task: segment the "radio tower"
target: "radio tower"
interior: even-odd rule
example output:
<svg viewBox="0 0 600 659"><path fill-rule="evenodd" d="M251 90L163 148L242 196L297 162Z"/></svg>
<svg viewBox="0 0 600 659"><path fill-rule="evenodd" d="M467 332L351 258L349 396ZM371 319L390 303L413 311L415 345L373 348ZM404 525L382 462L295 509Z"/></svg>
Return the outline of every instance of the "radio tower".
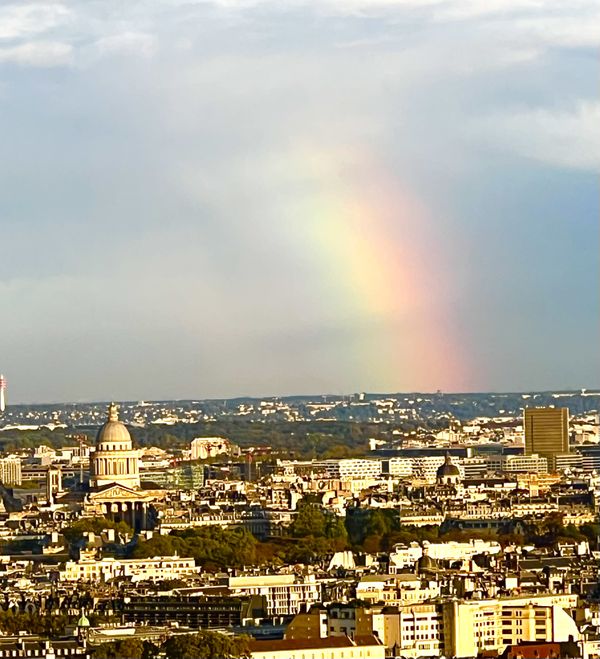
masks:
<svg viewBox="0 0 600 659"><path fill-rule="evenodd" d="M6 380L2 374L0 374L0 413L4 412L6 406L5 397L6 384Z"/></svg>

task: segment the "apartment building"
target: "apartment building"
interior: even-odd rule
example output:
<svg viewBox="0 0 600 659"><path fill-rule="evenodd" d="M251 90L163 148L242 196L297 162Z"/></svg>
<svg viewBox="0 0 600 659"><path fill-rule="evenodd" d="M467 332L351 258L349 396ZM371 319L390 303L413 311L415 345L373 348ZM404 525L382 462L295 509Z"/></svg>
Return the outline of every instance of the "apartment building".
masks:
<svg viewBox="0 0 600 659"><path fill-rule="evenodd" d="M408 568L412 568L415 564L423 555L423 548L417 542L413 542L408 545L403 545L399 544L394 546L392 551L389 556L389 573L394 574L398 573Z"/></svg>
<svg viewBox="0 0 600 659"><path fill-rule="evenodd" d="M320 586L317 582L314 575L299 577L293 574L285 574L281 575L271 575L228 577L227 586L232 596L248 596L255 595L264 596L266 600L267 614L271 616L285 616L298 614L303 605L309 605L320 600L321 596Z"/></svg>
<svg viewBox="0 0 600 659"><path fill-rule="evenodd" d="M61 581L105 582L117 578L135 581L158 581L182 578L199 572L200 568L196 567L194 558L170 557L159 557L139 559L126 559L104 558L99 560L89 557L84 557L77 561L67 561L61 575Z"/></svg>
<svg viewBox="0 0 600 659"><path fill-rule="evenodd" d="M492 471L512 473L517 472L522 472L540 474L548 474L548 458L537 454L530 455L494 455L487 458L489 469Z"/></svg>
<svg viewBox="0 0 600 659"><path fill-rule="evenodd" d="M387 647L392 649L393 655L406 657L411 659L422 656L440 656L444 654L444 619L442 606L438 604L428 603L400 607L394 610L387 607L378 612L373 612L373 631L377 633Z"/></svg>
<svg viewBox="0 0 600 659"><path fill-rule="evenodd" d="M285 475L311 475L315 477L330 480L373 479L379 478L382 473L382 460L376 459L350 458L346 459L337 459L306 461L280 461L279 465Z"/></svg>
<svg viewBox="0 0 600 659"><path fill-rule="evenodd" d="M506 646L519 644L524 641L536 641L561 642L579 638L578 628L574 620L560 603L560 596L554 599L550 596L543 596L539 598L533 596L528 598L517 599L450 602L444 605L445 655L459 658L476 656L483 651L503 651Z"/></svg>
<svg viewBox="0 0 600 659"><path fill-rule="evenodd" d="M22 471L21 460L17 458L8 457L0 459L0 483L7 486L10 485L21 485L22 481Z"/></svg>
<svg viewBox="0 0 600 659"><path fill-rule="evenodd" d="M418 575L408 573L377 575L365 575L358 583L356 587L356 598L370 604L386 603L392 605L399 605L422 602L438 597L441 591L438 583L434 581L430 582L422 580Z"/></svg>
<svg viewBox="0 0 600 659"><path fill-rule="evenodd" d="M420 603L410 603L393 606L387 603L370 609L373 631L393 655L416 659L423 656L432 657L454 657L458 659L478 656L483 652L502 653L507 646L533 641L564 642L570 639L579 640L578 626L567 610L576 604L576 595L534 595L529 597L486 600L431 601Z"/></svg>

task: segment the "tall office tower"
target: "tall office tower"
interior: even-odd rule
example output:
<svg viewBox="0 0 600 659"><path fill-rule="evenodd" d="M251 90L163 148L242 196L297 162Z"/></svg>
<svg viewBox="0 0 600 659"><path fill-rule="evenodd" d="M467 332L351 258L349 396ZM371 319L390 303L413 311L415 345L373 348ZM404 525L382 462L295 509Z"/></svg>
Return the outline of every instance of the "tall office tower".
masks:
<svg viewBox="0 0 600 659"><path fill-rule="evenodd" d="M550 458L556 455L569 453L569 417L568 408L524 408L525 451L526 455L536 454Z"/></svg>
<svg viewBox="0 0 600 659"><path fill-rule="evenodd" d="M0 412L4 412L6 406L5 401L6 380L2 374L0 374Z"/></svg>

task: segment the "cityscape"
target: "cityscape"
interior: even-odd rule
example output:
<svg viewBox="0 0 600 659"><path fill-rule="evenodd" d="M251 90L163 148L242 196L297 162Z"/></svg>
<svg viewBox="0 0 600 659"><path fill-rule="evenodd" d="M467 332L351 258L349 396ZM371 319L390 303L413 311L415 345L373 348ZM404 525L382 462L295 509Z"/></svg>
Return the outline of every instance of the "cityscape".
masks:
<svg viewBox="0 0 600 659"><path fill-rule="evenodd" d="M600 652L600 391L586 390L517 394L368 394L255 399L36 405L11 405L7 380L2 378L6 406L0 421L0 528L4 597L0 620L0 656L135 657L369 658L476 657L597 657Z"/></svg>
<svg viewBox="0 0 600 659"><path fill-rule="evenodd" d="M599 92L600 0L0 0L0 659L600 659L600 103Z"/></svg>

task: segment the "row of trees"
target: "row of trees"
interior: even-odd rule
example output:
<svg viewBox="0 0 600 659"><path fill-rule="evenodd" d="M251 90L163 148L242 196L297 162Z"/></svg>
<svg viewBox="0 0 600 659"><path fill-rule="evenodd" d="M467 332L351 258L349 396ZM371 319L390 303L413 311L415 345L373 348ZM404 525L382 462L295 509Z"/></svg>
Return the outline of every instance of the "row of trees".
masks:
<svg viewBox="0 0 600 659"><path fill-rule="evenodd" d="M77 617L62 613L16 612L11 609L5 611L0 608L0 633L8 635L17 635L21 632L25 631L29 633L56 638L65 634L67 626L76 624ZM112 620L112 618L94 613L89 613L88 618L92 625L98 625Z"/></svg>
<svg viewBox="0 0 600 659"><path fill-rule="evenodd" d="M12 635L17 635L19 632L26 631L33 634L38 634L52 637L56 637L64 634L66 626L74 619L65 614L47 615L39 615L38 613L20 612L15 613L11 610L0 610L0 629L3 634Z"/></svg>
<svg viewBox="0 0 600 659"><path fill-rule="evenodd" d="M177 554L183 557L192 557L207 570L217 570L229 567L240 567L257 563L257 557L256 553L258 542L250 532L242 528L233 528L229 529L216 526L208 526L173 532L169 535L156 535L146 541L140 540L133 550L132 557L137 558L144 558L161 555L172 555Z"/></svg>
<svg viewBox="0 0 600 659"><path fill-rule="evenodd" d="M338 458L362 455L368 450L368 441L370 437L386 438L392 429L385 424L374 424L366 422L344 421L330 423L317 421L295 422L272 420L262 423L232 417L192 424L176 424L166 429L151 424L144 428L133 427L129 429L137 447L155 446L169 450L186 449L193 438L199 436L224 436L242 447L259 446L269 446L273 453L308 458ZM38 430L9 430L2 433L1 451L10 451L33 448L43 445L58 448L73 444L72 429L57 428L53 430L42 428ZM96 430L81 431L93 442Z"/></svg>
<svg viewBox="0 0 600 659"><path fill-rule="evenodd" d="M285 536L260 542L248 531L242 528L230 529L212 526L176 531L167 536L157 535L148 540L140 540L133 550L132 556L136 558L176 554L194 558L204 569L211 570L262 564L310 564L318 562L334 552L352 548L369 551L377 551L390 548L397 542L407 542L426 539L433 540L437 538L437 529L408 529L401 527L397 512L389 510L351 509L345 519L323 509L320 505L306 502L300 504L293 522Z"/></svg>
<svg viewBox="0 0 600 659"><path fill-rule="evenodd" d="M174 636L168 639L160 646L134 638L100 644L94 650L93 655L94 659L153 659L158 656L159 652L170 659L244 659L250 656L248 637L232 637L216 632L205 630L197 633Z"/></svg>
<svg viewBox="0 0 600 659"><path fill-rule="evenodd" d="M342 550L348 548L348 536L343 519L324 510L320 506L302 503L286 537L260 543L249 531L242 528L224 528L212 526L175 531L168 535L157 535L147 540L140 540L133 550L132 557L143 558L158 555L172 555L176 553L181 556L192 557L206 570L218 570L230 567L241 567L245 565L314 563L333 551Z"/></svg>
<svg viewBox="0 0 600 659"><path fill-rule="evenodd" d="M524 540L537 546L553 546L560 541L588 541L593 549L598 548L598 538L600 534L600 524L587 523L577 527L571 524L565 526L563 514L556 512L552 512L539 521L528 523L525 528L525 535Z"/></svg>
<svg viewBox="0 0 600 659"><path fill-rule="evenodd" d="M177 424L170 427L167 434L163 429L150 425L144 428L130 428L131 432L136 444L143 446L157 446L168 449L189 447L190 440L198 436L224 436L243 448L254 446L269 446L271 454L302 458L338 458L364 455L368 450L368 441L370 437L386 438L391 429L384 424L339 421L330 423L317 421L295 422L272 420L262 423L232 417L191 424Z"/></svg>
<svg viewBox="0 0 600 659"><path fill-rule="evenodd" d="M560 514L551 514L538 523L525 525L524 533L516 534L510 526L495 535L490 532L444 528L436 526L414 527L402 524L398 511L391 509L372 509L350 508L345 519L324 510L320 505L305 502L300 504L297 514L285 536L260 542L248 531L242 528L225 529L211 526L174 532L167 536L158 535L146 541L141 540L133 551L133 556L141 558L157 555L169 555L192 556L205 569L214 571L231 567L267 564L274 565L303 563L313 565L335 552L352 548L372 553L391 550L398 543L407 544L414 541L465 540L476 538L499 540L502 544L529 543L539 546L551 546L562 540L589 540L591 547L596 548L600 526L589 523L580 527L564 526Z"/></svg>
<svg viewBox="0 0 600 659"><path fill-rule="evenodd" d="M133 530L129 525L124 522L115 522L105 517L94 517L92 518L82 518L77 520L63 530L63 534L66 540L70 543L77 543L84 537L84 533L94 532L97 536L103 531L107 529L114 529L117 534L126 535L133 535Z"/></svg>

